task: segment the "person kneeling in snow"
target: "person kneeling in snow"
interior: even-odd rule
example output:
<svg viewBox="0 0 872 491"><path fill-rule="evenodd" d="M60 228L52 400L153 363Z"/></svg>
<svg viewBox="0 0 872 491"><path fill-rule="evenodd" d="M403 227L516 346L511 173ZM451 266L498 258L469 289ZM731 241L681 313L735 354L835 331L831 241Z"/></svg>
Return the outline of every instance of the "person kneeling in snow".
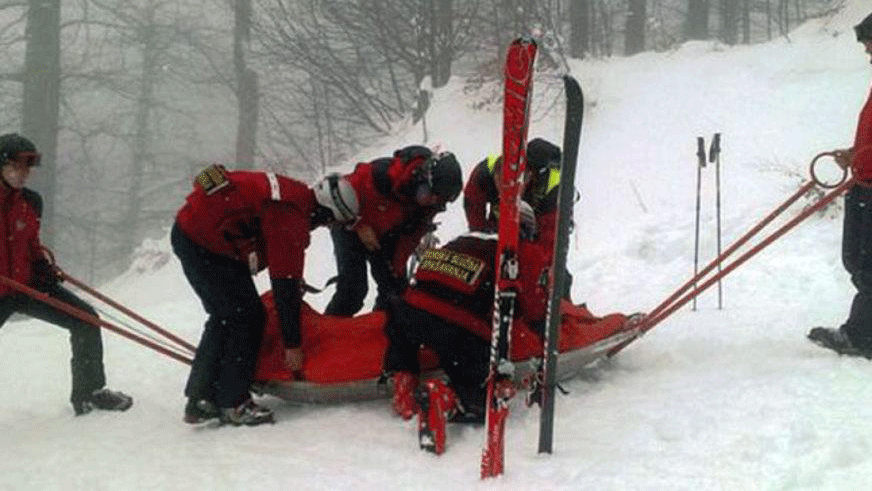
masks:
<svg viewBox="0 0 872 491"><path fill-rule="evenodd" d="M24 186L32 168L40 164L40 156L31 140L11 132L0 136L0 177L0 207L7 241L2 241L4 249L0 257L0 266L8 278L20 282L91 315L96 316L94 309L60 284L58 275L43 250L39 238L42 198L38 193ZM125 411L133 405L133 399L124 393L107 389L103 361L103 349L100 328L90 324L25 294L16 292L4 285L0 287L0 326L14 313L22 313L66 329L70 332L72 385L71 402L76 415L86 414L94 409Z"/></svg>
<svg viewBox="0 0 872 491"><path fill-rule="evenodd" d="M310 231L318 226L356 220L358 213L358 194L345 179L337 175L327 176L313 188L296 180L269 172L229 171L221 166L213 165L203 170L195 179L193 191L179 211L171 233L172 246L192 287L200 298L209 317L196 352L185 390L188 400L184 412L184 421L193 425L215 418L234 425L256 425L273 421L272 411L253 402L250 391L267 314L251 276L268 268L285 349L286 362L293 371L302 368L300 321L302 277L305 251L310 241Z"/></svg>
<svg viewBox="0 0 872 491"><path fill-rule="evenodd" d="M396 298L388 315L386 332L390 342L385 359L385 370L395 372L393 410L405 419L419 414L419 425L429 425L436 436L433 450L440 454L444 448L444 427L447 417L469 422L483 421L485 404L484 382L488 374L495 274L494 269L497 240L496 233L470 232L453 240L440 249L428 249L423 255L414 276L414 281L401 298ZM530 240L534 235L536 217L531 207L522 201L521 211L522 239L519 250L522 287L518 300L512 334L512 352L536 350L541 353L547 301L547 262L551 256ZM450 387L439 379L427 380L420 389L418 353L421 345L434 350L450 382ZM429 407L428 414L424 414L416 400L416 391L420 400ZM502 389L515 390L508 385Z"/></svg>

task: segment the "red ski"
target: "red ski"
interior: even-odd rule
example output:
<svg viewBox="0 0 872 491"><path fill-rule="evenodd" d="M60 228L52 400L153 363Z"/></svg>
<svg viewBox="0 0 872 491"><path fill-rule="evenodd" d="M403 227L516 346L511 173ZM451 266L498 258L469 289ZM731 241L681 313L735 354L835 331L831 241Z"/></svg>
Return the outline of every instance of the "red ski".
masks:
<svg viewBox="0 0 872 491"><path fill-rule="evenodd" d="M519 201L521 197L526 159L525 155L528 125L528 117L532 88L532 78L537 47L533 39L522 37L512 42L506 55L502 165L500 186L499 225L499 235L496 258L496 281L494 311L486 405L486 428L487 434L481 462L481 478L502 475L504 467L504 428L508 413L508 403L515 390L510 390L513 367L509 358L510 336L518 287Z"/></svg>

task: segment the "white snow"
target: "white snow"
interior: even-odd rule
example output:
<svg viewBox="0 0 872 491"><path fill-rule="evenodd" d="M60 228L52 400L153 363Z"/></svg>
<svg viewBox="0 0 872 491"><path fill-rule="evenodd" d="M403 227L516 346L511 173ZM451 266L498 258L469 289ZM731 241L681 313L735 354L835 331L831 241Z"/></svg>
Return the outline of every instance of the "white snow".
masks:
<svg viewBox="0 0 872 491"><path fill-rule="evenodd" d="M128 413L97 413L75 418L68 403L69 349L65 333L38 321L14 320L0 328L0 388L0 489L171 489L175 490L232 489L444 489L738 490L867 489L872 475L872 363L838 356L808 343L804 335L812 325L838 326L845 318L854 291L840 263L841 204L807 221L723 280L724 308L718 311L715 289L701 295L697 312L686 306L611 361L566 384L570 394L557 399L554 455L537 455L538 410L516 401L508 424L506 474L485 482L478 480L482 428L450 427L447 453L438 458L418 450L415 425L392 416L387 401L330 405L294 405L269 397L261 401L276 410L276 425L253 428L194 429L181 422L186 367L108 332L104 337L110 386L130 392L137 402ZM872 68L851 29L869 10L858 0L841 13L803 25L786 38L762 45L731 48L708 42L689 43L676 51L605 60L569 62L588 97L577 184L583 199L575 207L576 229L570 256L574 297L599 314L650 310L692 274L697 137L723 133L721 169L724 248L794 192L807 176L807 164L818 152L851 146L858 113L867 94ZM144 244L132 270L100 290L193 342L197 340L205 317L165 240ZM466 170L500 145L500 106L476 111L460 79L435 92L427 132L457 154ZM539 75L530 134L560 141L562 122L559 82ZM701 253L705 265L715 254L714 166L704 169ZM330 239L322 229L315 234L307 259L307 280L320 285L333 273ZM422 129L409 127L358 156L363 161L420 140ZM459 200L440 219L442 240L462 232L464 221ZM308 299L319 309L329 298L322 294Z"/></svg>

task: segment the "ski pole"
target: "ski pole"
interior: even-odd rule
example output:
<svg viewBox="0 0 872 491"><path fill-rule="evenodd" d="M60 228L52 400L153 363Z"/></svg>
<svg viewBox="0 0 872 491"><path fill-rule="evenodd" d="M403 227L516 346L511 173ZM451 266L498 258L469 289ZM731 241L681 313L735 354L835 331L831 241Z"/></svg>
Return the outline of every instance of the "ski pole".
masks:
<svg viewBox="0 0 872 491"><path fill-rule="evenodd" d="M844 183L847 178L847 170L843 168L843 174L839 182L835 184L828 184L819 179L815 170L818 163L822 157L835 155L831 152L827 152L816 155L809 166L812 179L803 185L783 203L753 227L744 235L738 239L694 277L689 280L681 286L669 297L648 313L646 317L650 319L655 317L703 277L709 273L725 259L746 243L788 208L817 185L824 188L834 188Z"/></svg>
<svg viewBox="0 0 872 491"><path fill-rule="evenodd" d="M756 254L789 231L809 216L827 205L842 194L857 181L853 176L828 193L813 205L808 207L744 254L726 266L723 270L700 285L655 317L650 317L643 321L641 331L643 333L651 329L694 297L728 274Z"/></svg>
<svg viewBox="0 0 872 491"><path fill-rule="evenodd" d="M52 297L46 293L39 291L12 279L4 275L0 275L0 283L28 296L51 306L89 324L109 330L167 356L183 363L191 365L193 360L150 340L130 332L77 308Z"/></svg>
<svg viewBox="0 0 872 491"><path fill-rule="evenodd" d="M690 288L696 285L699 280L719 265L721 261L743 245L762 229L776 218L791 205L814 187L814 182L808 182L803 186L774 211L767 216L720 255L713 260L702 270L680 287L670 296L649 313L648 318L657 315Z"/></svg>
<svg viewBox="0 0 872 491"><path fill-rule="evenodd" d="M713 137L709 153L709 163L715 163L716 187L716 228L717 256L720 256L722 252L721 247L721 203L720 180L720 171L721 133L715 133ZM723 303L722 283L718 280L718 310L722 309ZM718 271L721 272L721 266L718 262Z"/></svg>
<svg viewBox="0 0 872 491"><path fill-rule="evenodd" d="M826 152L816 155L809 165L810 180L803 185L784 202L741 237L711 262L696 275L681 286L670 296L645 316L650 320L656 317L667 307L704 276L710 272L725 259L750 240L800 198L816 186L829 189L841 186L848 178L848 169L842 169L842 175L840 180L834 184L828 184L817 177L816 167L821 158L835 156L835 152Z"/></svg>
<svg viewBox="0 0 872 491"><path fill-rule="evenodd" d="M696 200L695 213L694 258L694 278L698 276L699 253L700 210L701 198L701 175L702 169L706 164L705 145L703 137L697 137L697 155L698 159L697 164ZM694 299L692 307L694 311L697 309L696 299Z"/></svg>

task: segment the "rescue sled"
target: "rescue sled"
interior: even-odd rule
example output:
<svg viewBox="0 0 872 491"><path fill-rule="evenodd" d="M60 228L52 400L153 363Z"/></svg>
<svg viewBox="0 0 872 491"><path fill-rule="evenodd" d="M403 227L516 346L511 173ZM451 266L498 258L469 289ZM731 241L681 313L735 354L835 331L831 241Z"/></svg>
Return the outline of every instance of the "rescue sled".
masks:
<svg viewBox="0 0 872 491"><path fill-rule="evenodd" d="M393 391L391 377L382 377L382 364L388 341L383 329L386 318L384 312L374 312L349 318L322 315L303 302L301 317L301 329L304 363L301 371L293 374L284 361L284 348L271 291L262 296L267 312L267 321L257 367L255 390L293 402L316 403L363 401L390 397ZM635 318L616 313L601 317L593 316L584 305L576 306L564 300L558 361L557 381L562 381L577 375L582 369L607 356L612 349L630 341L639 335ZM515 364L515 380L522 380L535 372L536 358L541 356L542 343L535 334L524 335L523 331L513 335L511 357ZM421 350L421 368L434 372L438 370L438 360L432 352Z"/></svg>

